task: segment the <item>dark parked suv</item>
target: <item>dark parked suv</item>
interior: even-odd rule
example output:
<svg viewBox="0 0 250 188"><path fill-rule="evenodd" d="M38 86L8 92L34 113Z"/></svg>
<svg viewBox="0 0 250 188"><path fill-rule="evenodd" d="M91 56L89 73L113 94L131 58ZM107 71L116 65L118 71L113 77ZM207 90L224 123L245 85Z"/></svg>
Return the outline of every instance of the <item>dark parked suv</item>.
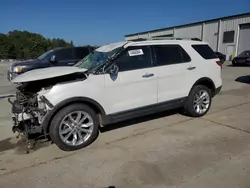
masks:
<svg viewBox="0 0 250 188"><path fill-rule="evenodd" d="M8 80L11 80L18 75L31 70L40 68L44 68L54 66L73 66L87 55L89 54L91 50L94 50L92 48L86 47L60 47L48 51L43 54L36 59L34 60L17 62L12 64L9 69L8 72Z"/></svg>

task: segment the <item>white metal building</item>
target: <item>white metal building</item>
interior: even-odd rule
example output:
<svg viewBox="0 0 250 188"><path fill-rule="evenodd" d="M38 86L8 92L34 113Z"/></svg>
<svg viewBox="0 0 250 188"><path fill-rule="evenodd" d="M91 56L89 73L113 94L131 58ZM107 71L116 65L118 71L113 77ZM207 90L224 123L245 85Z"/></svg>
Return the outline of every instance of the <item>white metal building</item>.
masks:
<svg viewBox="0 0 250 188"><path fill-rule="evenodd" d="M227 55L227 59L231 59L233 54L238 54L245 50L250 50L250 12L247 13L225 17L209 20L193 23L171 27L154 30L131 34L125 36L125 40L132 40L140 38L166 37L189 38L198 38L204 41L209 43L211 48L215 51L218 51Z"/></svg>

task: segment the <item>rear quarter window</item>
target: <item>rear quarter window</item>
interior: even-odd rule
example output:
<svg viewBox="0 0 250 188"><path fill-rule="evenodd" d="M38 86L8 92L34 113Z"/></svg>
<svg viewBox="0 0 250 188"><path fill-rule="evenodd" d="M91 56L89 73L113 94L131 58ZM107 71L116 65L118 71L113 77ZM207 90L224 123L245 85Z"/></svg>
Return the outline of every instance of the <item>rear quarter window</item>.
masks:
<svg viewBox="0 0 250 188"><path fill-rule="evenodd" d="M197 45L192 45L192 46L196 52L198 52L200 56L201 56L205 59L216 59L217 57L217 56L213 50L208 46L210 45L204 44L195 44Z"/></svg>

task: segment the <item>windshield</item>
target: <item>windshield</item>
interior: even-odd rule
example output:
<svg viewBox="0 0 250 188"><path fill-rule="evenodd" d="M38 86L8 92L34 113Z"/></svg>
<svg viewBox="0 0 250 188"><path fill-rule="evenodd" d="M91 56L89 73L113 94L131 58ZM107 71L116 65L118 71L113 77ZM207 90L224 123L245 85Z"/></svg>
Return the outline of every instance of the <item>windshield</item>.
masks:
<svg viewBox="0 0 250 188"><path fill-rule="evenodd" d="M250 56L250 51L243 51L243 52L238 55L240 56Z"/></svg>
<svg viewBox="0 0 250 188"><path fill-rule="evenodd" d="M50 50L46 52L37 58L37 59L42 60L46 58L52 51L53 53L53 50Z"/></svg>
<svg viewBox="0 0 250 188"><path fill-rule="evenodd" d="M103 64L111 57L118 52L121 48L122 47L120 47L108 52L106 52L96 51L96 50L92 53L91 53L84 58L75 65L75 66L80 68L84 68L88 70L92 69L98 66Z"/></svg>

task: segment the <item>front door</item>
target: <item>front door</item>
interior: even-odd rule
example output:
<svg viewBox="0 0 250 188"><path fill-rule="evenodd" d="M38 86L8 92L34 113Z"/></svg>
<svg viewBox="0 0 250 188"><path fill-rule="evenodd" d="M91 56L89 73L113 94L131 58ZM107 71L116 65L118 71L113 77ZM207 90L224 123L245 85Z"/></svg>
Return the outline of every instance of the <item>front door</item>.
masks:
<svg viewBox="0 0 250 188"><path fill-rule="evenodd" d="M131 110L135 110L141 107L152 105L157 103L157 76L152 67L150 48L147 46L135 46L129 47L120 55L116 61L115 59L115 64L119 67L119 71L117 75L105 74L105 85L107 93L105 97L107 106L106 108L107 114L109 114Z"/></svg>

